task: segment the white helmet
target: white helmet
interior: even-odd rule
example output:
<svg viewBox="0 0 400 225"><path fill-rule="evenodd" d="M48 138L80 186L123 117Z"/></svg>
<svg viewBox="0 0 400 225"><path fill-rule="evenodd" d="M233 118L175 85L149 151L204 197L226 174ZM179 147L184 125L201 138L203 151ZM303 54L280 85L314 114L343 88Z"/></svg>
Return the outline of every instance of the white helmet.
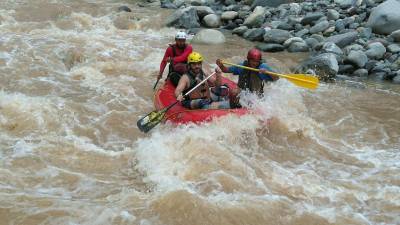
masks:
<svg viewBox="0 0 400 225"><path fill-rule="evenodd" d="M182 31L178 31L175 36L175 39L182 39L186 40L187 36L186 32Z"/></svg>

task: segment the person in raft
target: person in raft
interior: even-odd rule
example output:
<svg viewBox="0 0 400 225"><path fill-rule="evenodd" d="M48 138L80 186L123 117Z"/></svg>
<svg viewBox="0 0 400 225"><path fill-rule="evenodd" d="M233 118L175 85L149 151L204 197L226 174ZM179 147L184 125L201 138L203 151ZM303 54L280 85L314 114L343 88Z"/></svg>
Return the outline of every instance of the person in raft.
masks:
<svg viewBox="0 0 400 225"><path fill-rule="evenodd" d="M157 77L157 81L161 79L165 68L168 62L169 64L168 79L170 79L172 83L176 86L180 79L181 75L185 73L187 69L187 65L186 63L188 55L193 51L191 44L186 44L187 34L183 31L178 31L175 36L175 44L169 44L169 46L166 50L163 58L160 64L160 69Z"/></svg>
<svg viewBox="0 0 400 225"><path fill-rule="evenodd" d="M207 82L205 82L190 93L188 97L184 98L183 95L190 90L207 77L203 71L202 66L203 58L200 54L196 52L192 52L188 57L187 61L188 63L188 71L181 77L177 86L175 90L175 95L178 101L181 101L182 105L186 108L191 109L230 109L229 97L228 96L229 90L220 86L221 82L221 70L217 67L215 71L215 75L210 77ZM221 91L222 89L226 90L225 98L220 93L216 94L213 89Z"/></svg>
<svg viewBox="0 0 400 225"><path fill-rule="evenodd" d="M216 63L219 67L224 73L232 73L235 75L239 75L238 84L238 88L230 91L232 108L236 108L241 107L239 103L239 98L237 97L241 90L247 90L251 92L257 93L260 97L263 96L264 88L264 82L274 81L280 78L278 76L270 75L265 72L270 71L274 72L267 64L262 61L262 54L260 50L254 48L249 50L247 56L247 60L243 61L240 65L257 69L259 69L259 72L257 72L233 66L225 67L221 59L217 59Z"/></svg>

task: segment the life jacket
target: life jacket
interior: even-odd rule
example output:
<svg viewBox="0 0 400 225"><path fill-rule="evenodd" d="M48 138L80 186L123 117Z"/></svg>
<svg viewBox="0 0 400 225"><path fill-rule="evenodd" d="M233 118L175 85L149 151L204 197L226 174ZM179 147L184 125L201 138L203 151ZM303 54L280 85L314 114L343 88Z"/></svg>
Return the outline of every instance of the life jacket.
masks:
<svg viewBox="0 0 400 225"><path fill-rule="evenodd" d="M171 57L175 57L177 56L176 49L177 48L179 48L175 45L177 44L170 44L168 45L172 48L173 56ZM174 67L174 64L171 62L169 65L169 73L174 72L178 72L180 71L176 71ZM186 43L185 46L183 49L183 51L186 49L187 45ZM185 62L184 64L186 64Z"/></svg>
<svg viewBox="0 0 400 225"><path fill-rule="evenodd" d="M208 82L205 82L189 94L189 99L197 99L201 98L205 99L210 99L209 87ZM184 93L186 93L192 89L205 78L204 73L201 69L201 72L199 76L197 76L194 74L193 74L191 70L188 70L186 74L188 76L189 80L189 88L185 89Z"/></svg>
<svg viewBox="0 0 400 225"><path fill-rule="evenodd" d="M238 87L244 90L248 90L251 92L256 92L260 95L262 95L263 94L264 82L259 76L259 72L248 70L243 69L243 75L242 73L239 77L238 83ZM244 66L245 66L249 67L247 59L245 62L244 60ZM260 62L260 66L261 64L263 62Z"/></svg>

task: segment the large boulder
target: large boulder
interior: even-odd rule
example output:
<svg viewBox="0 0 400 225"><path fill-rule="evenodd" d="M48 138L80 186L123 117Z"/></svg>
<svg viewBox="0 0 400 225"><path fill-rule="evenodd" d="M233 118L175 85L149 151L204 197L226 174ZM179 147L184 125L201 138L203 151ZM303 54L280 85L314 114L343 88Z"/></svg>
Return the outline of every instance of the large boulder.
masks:
<svg viewBox="0 0 400 225"><path fill-rule="evenodd" d="M245 20L243 24L244 25L250 27L259 27L264 23L265 17L265 8L261 7L262 6L257 6L254 10Z"/></svg>
<svg viewBox="0 0 400 225"><path fill-rule="evenodd" d="M207 27L214 28L218 28L220 25L221 24L220 19L217 15L213 14L208 14L210 15L206 15L203 19L203 24Z"/></svg>
<svg viewBox="0 0 400 225"><path fill-rule="evenodd" d="M335 77L339 69L338 63L334 54L329 53L325 53L319 55L315 57L312 57L304 61L300 64L299 70L303 72L304 72L310 69L315 71L322 81L323 80L329 80Z"/></svg>
<svg viewBox="0 0 400 225"><path fill-rule="evenodd" d="M220 44L225 42L225 37L220 31L211 29L204 29L200 31L193 37L192 42L192 43L205 44Z"/></svg>
<svg viewBox="0 0 400 225"><path fill-rule="evenodd" d="M266 31L264 37L264 42L270 43L274 43L281 44L285 42L288 39L292 37L289 31L277 29L273 29Z"/></svg>
<svg viewBox="0 0 400 225"><path fill-rule="evenodd" d="M328 42L332 42L334 43L341 48L342 48L354 42L358 37L358 33L353 31L352 32L348 32L343 34L340 34L328 37L326 41Z"/></svg>
<svg viewBox="0 0 400 225"><path fill-rule="evenodd" d="M183 28L187 29L200 27L199 18L197 14L197 10L193 7L190 7L186 8L180 9L176 11L171 15L167 18L166 23L167 26L174 26L179 28Z"/></svg>
<svg viewBox="0 0 400 225"><path fill-rule="evenodd" d="M388 0L375 7L372 11L368 19L367 26L371 27L374 32L380 34L389 34L396 30L400 29L400 0Z"/></svg>

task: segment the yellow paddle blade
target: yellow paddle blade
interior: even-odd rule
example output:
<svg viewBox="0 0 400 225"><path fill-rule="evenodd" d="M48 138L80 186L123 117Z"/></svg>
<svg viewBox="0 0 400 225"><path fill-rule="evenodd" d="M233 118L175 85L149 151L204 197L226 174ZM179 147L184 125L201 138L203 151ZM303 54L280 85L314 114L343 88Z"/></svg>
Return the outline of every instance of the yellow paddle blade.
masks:
<svg viewBox="0 0 400 225"><path fill-rule="evenodd" d="M310 89L315 89L317 88L319 84L319 80L318 77L313 76L305 74L286 74L284 75L282 74L284 78L285 78L294 84L298 86ZM281 74L276 74L277 76L281 76Z"/></svg>

